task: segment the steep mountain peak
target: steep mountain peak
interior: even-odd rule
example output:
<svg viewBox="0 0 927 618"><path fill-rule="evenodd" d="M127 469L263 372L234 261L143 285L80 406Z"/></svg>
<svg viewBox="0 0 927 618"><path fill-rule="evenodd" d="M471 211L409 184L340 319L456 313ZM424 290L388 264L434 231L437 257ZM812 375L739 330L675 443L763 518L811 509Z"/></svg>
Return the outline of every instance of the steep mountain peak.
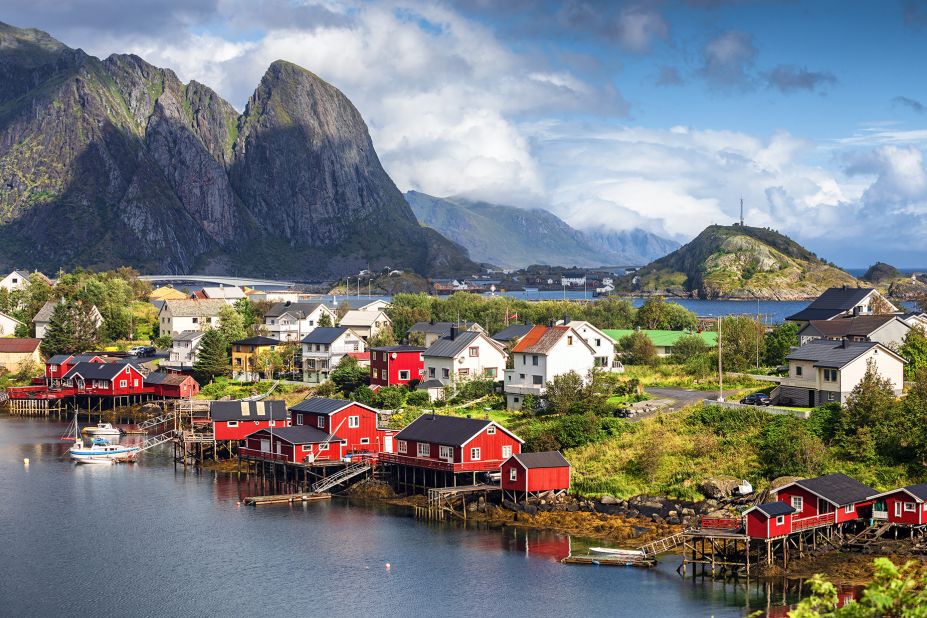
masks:
<svg viewBox="0 0 927 618"><path fill-rule="evenodd" d="M644 291L692 295L704 298L726 297L791 299L817 297L825 288L843 285L857 285L857 281L851 275L819 259L816 255L785 235L770 229L736 225L730 226L712 225L701 232L696 238L672 253L653 262L635 274L636 287Z"/></svg>

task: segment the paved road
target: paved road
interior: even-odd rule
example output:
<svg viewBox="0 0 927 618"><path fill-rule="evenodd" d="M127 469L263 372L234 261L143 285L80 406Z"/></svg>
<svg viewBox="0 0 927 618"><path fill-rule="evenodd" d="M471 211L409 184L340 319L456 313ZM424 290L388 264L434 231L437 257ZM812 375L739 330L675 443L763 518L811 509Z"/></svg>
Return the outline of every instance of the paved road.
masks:
<svg viewBox="0 0 927 618"><path fill-rule="evenodd" d="M717 400L718 396L718 391L701 391L677 388L649 387L644 390L656 399L666 399L673 400L673 404L663 409L668 410L676 410L692 404L700 402L706 399L713 400ZM724 391L725 398L730 398L735 395L735 391Z"/></svg>

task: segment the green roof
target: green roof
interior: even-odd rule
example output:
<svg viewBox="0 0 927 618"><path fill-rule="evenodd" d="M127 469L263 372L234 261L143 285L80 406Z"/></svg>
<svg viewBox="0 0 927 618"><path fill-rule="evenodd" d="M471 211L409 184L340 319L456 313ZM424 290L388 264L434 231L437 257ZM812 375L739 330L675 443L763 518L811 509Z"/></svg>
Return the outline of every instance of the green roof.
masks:
<svg viewBox="0 0 927 618"><path fill-rule="evenodd" d="M657 347L673 347L681 337L694 334L700 336L709 346L714 347L717 345L717 333L713 331L705 331L700 333L691 331L651 330L642 329L640 332L645 333ZM616 341L629 335L633 334L636 330L626 329L607 329L603 331Z"/></svg>

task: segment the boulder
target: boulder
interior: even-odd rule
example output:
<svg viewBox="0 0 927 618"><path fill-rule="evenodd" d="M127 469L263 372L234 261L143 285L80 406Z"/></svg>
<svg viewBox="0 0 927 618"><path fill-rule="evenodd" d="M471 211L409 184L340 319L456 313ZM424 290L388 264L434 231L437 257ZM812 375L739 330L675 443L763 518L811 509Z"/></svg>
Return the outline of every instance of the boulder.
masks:
<svg viewBox="0 0 927 618"><path fill-rule="evenodd" d="M695 515L695 511L693 509L689 508L683 508L681 511L682 515L690 517Z"/></svg>
<svg viewBox="0 0 927 618"><path fill-rule="evenodd" d="M617 504L620 502L616 498L608 494L604 494L600 500L601 504L610 505Z"/></svg>
<svg viewBox="0 0 927 618"><path fill-rule="evenodd" d="M717 499L730 497L735 489L740 485L741 480L733 477L721 476L716 477L710 477L702 481L698 487L698 491L708 498Z"/></svg>
<svg viewBox="0 0 927 618"><path fill-rule="evenodd" d="M770 482L769 489L771 492L785 485L804 478L799 476L782 476L777 478Z"/></svg>

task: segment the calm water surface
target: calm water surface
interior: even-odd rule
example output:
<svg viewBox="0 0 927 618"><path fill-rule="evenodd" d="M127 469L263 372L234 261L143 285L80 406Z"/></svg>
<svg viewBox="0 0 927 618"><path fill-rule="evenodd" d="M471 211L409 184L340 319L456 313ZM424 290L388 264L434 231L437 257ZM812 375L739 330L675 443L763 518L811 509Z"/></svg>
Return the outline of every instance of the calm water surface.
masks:
<svg viewBox="0 0 927 618"><path fill-rule="evenodd" d="M760 588L681 578L674 572L679 560L670 556L656 569L563 566L557 561L571 550L589 543L558 534L503 530L474 530L448 524L426 524L397 512L343 501L257 509L237 505L244 488L232 476L176 470L165 453L146 453L138 465L76 466L62 456L67 446L56 438L66 430L65 424L0 416L0 616L199 616L322 615L471 617L477 615L546 616L645 616L649 618L692 616L743 617L747 607L766 608L765 596Z"/></svg>

